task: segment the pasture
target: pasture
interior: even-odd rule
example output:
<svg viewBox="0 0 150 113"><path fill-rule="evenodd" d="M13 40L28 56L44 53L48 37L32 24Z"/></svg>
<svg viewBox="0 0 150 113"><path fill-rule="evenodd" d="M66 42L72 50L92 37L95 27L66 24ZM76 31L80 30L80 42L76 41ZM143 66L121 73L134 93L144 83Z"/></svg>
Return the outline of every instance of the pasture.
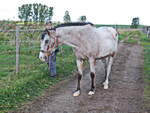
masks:
<svg viewBox="0 0 150 113"><path fill-rule="evenodd" d="M19 63L20 70L18 74L15 73L15 65L16 67L15 61L16 57L15 56L16 48L14 43L10 41L1 41L0 48L1 53L0 56L0 111L4 112L8 110L13 109L18 107L25 102L31 100L36 97L42 94L43 91L50 86L54 85L56 83L61 80L65 79L72 73L73 73L76 68L75 63L75 56L73 55L72 48L70 48L66 46L61 47L59 52L57 56L57 70L59 74L59 77L55 78L51 78L47 75L49 75L48 68L47 64L40 61L38 57L39 53L39 49L40 44L39 39L32 41L32 43L28 41L23 41L21 42L20 51L20 65ZM22 34L22 39L24 38Z"/></svg>
<svg viewBox="0 0 150 113"><path fill-rule="evenodd" d="M120 62L123 64L127 62L128 56L133 51L138 48L140 52L135 51L135 57L138 52L140 58L137 60L141 60L144 58L144 78L146 86L144 90L144 96L146 103L144 103L145 109L149 110L150 106L150 64L150 40L140 31L125 31L120 34L119 39L122 40L125 45L121 45L121 50L119 51L124 51L127 55L119 53L118 59L114 65L114 68L112 73L112 86L109 91L102 90L100 82L102 82L103 78L103 73L99 71L97 71L101 73L96 73L102 75L98 80L100 80L99 84L97 88L98 91L95 96L89 97L85 94L78 99L74 100L71 93L72 87L75 86L75 82L71 82L65 83L63 88L59 90L54 90L54 93L49 92L45 92L45 90L52 86L55 86L60 81L65 79L69 79L69 78L76 70L75 56L74 55L71 48L66 46L63 46L57 56L57 64L58 78L50 78L48 75L48 71L47 64L42 62L38 59L39 47L39 39L32 39L32 43L30 43L30 40L26 41L25 35L21 35L20 38L25 41L21 43L20 54L20 71L17 75L15 72L15 43L8 42L9 38L7 40L1 35L0 37L3 41L0 42L0 97L0 112L5 112L19 108L30 101L32 101L35 105L32 104L32 102L27 106L17 111L13 111L19 113L24 110L31 110L33 107L34 112L39 112L35 109L39 107L38 104L41 105L41 110L44 110L44 107L52 106L46 109L50 110L56 106L54 106L55 102L55 98L58 99L63 96L63 100L58 103L58 106L65 102L64 107L65 111L70 111L74 107L76 108L74 104L68 103L68 101L79 103L83 108L77 109L82 112L86 112L85 109L89 107L85 105L89 101L93 100L93 103L97 103L96 100L102 101L105 104L110 98L112 95L116 100L115 96L121 94L113 93L111 92L117 92L119 82L113 84L113 78L115 82L117 76L114 77L115 73L118 77L123 71L123 66L119 68L118 62ZM99 107L103 107L105 109L100 109L95 108L97 111L111 111L113 106L107 107L107 104L103 105L100 102ZM43 101L41 97L42 95L44 100L45 99L51 100L53 97L51 104L48 100L44 102L47 103L42 105L41 101ZM142 82L141 86L139 80L136 85L140 85L139 88L141 87L140 94L143 86L144 87ZM88 82L87 78L83 79L84 82L84 87ZM144 80L141 77L142 73L140 69L141 74L137 75L137 77L140 77L140 80ZM32 37L38 37L40 34L36 34ZM118 68L120 71L117 75L116 72ZM97 65L102 69L101 63ZM89 104L91 111L91 113L93 109ZM66 106L70 106L70 109L68 108L65 109ZM144 54L142 48L141 47L142 45L144 48ZM122 88L120 92L126 90ZM33 101L39 98L41 98L37 101ZM88 72L87 68L84 72ZM105 98L105 94L109 96ZM138 108L140 106L136 105L138 106L133 106ZM60 109L56 109L56 111L60 111ZM131 62L135 59L130 59ZM145 57L142 57L143 53ZM82 90L85 90L89 88L86 88ZM128 70L124 70L128 72L129 68ZM56 94L59 95L52 96ZM107 100L102 100L104 98ZM85 99L87 101L84 103ZM89 73L86 74L89 76ZM139 92L134 91L137 93ZM142 69L142 67L139 68ZM127 78L130 79L130 77ZM120 103L115 103L118 104ZM43 112L45 111L40 111Z"/></svg>

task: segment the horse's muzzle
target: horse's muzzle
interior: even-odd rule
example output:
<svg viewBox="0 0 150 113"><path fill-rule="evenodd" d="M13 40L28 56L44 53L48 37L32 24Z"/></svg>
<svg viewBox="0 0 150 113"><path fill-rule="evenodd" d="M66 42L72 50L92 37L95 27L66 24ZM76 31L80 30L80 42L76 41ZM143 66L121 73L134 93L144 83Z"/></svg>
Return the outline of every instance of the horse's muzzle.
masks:
<svg viewBox="0 0 150 113"><path fill-rule="evenodd" d="M48 61L48 56L42 52L40 50L39 58L41 61L46 62Z"/></svg>

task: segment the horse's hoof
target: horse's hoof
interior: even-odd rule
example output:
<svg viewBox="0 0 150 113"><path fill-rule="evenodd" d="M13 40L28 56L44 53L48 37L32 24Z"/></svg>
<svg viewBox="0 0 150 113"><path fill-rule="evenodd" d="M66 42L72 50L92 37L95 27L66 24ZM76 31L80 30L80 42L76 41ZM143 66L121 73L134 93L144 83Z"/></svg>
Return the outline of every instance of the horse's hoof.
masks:
<svg viewBox="0 0 150 113"><path fill-rule="evenodd" d="M80 90L78 90L74 92L73 95L75 97L80 95Z"/></svg>
<svg viewBox="0 0 150 113"><path fill-rule="evenodd" d="M95 94L95 91L89 91L88 95L90 95L90 96Z"/></svg>
<svg viewBox="0 0 150 113"><path fill-rule="evenodd" d="M108 84L104 82L103 85L104 85L104 89L108 89Z"/></svg>
<svg viewBox="0 0 150 113"><path fill-rule="evenodd" d="M104 89L108 89L108 85L104 85Z"/></svg>

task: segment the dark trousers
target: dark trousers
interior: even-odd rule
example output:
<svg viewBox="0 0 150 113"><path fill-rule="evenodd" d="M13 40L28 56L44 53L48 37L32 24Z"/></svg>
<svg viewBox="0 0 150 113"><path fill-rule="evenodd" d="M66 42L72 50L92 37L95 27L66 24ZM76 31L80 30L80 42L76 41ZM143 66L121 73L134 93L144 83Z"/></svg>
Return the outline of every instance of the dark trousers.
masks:
<svg viewBox="0 0 150 113"><path fill-rule="evenodd" d="M52 56L49 56L48 67L49 68L50 76L56 76L57 72L56 74L56 52L54 52L50 55Z"/></svg>

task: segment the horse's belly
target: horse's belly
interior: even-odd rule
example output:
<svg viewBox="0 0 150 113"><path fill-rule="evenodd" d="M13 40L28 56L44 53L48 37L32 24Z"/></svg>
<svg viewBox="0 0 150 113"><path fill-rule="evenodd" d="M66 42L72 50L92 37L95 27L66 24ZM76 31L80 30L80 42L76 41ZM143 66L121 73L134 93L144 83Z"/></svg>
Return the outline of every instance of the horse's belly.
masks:
<svg viewBox="0 0 150 113"><path fill-rule="evenodd" d="M97 56L102 57L103 57L113 53L117 51L117 48L116 43L111 41L110 43L109 41L104 43L103 43L100 48L99 51L99 55Z"/></svg>

